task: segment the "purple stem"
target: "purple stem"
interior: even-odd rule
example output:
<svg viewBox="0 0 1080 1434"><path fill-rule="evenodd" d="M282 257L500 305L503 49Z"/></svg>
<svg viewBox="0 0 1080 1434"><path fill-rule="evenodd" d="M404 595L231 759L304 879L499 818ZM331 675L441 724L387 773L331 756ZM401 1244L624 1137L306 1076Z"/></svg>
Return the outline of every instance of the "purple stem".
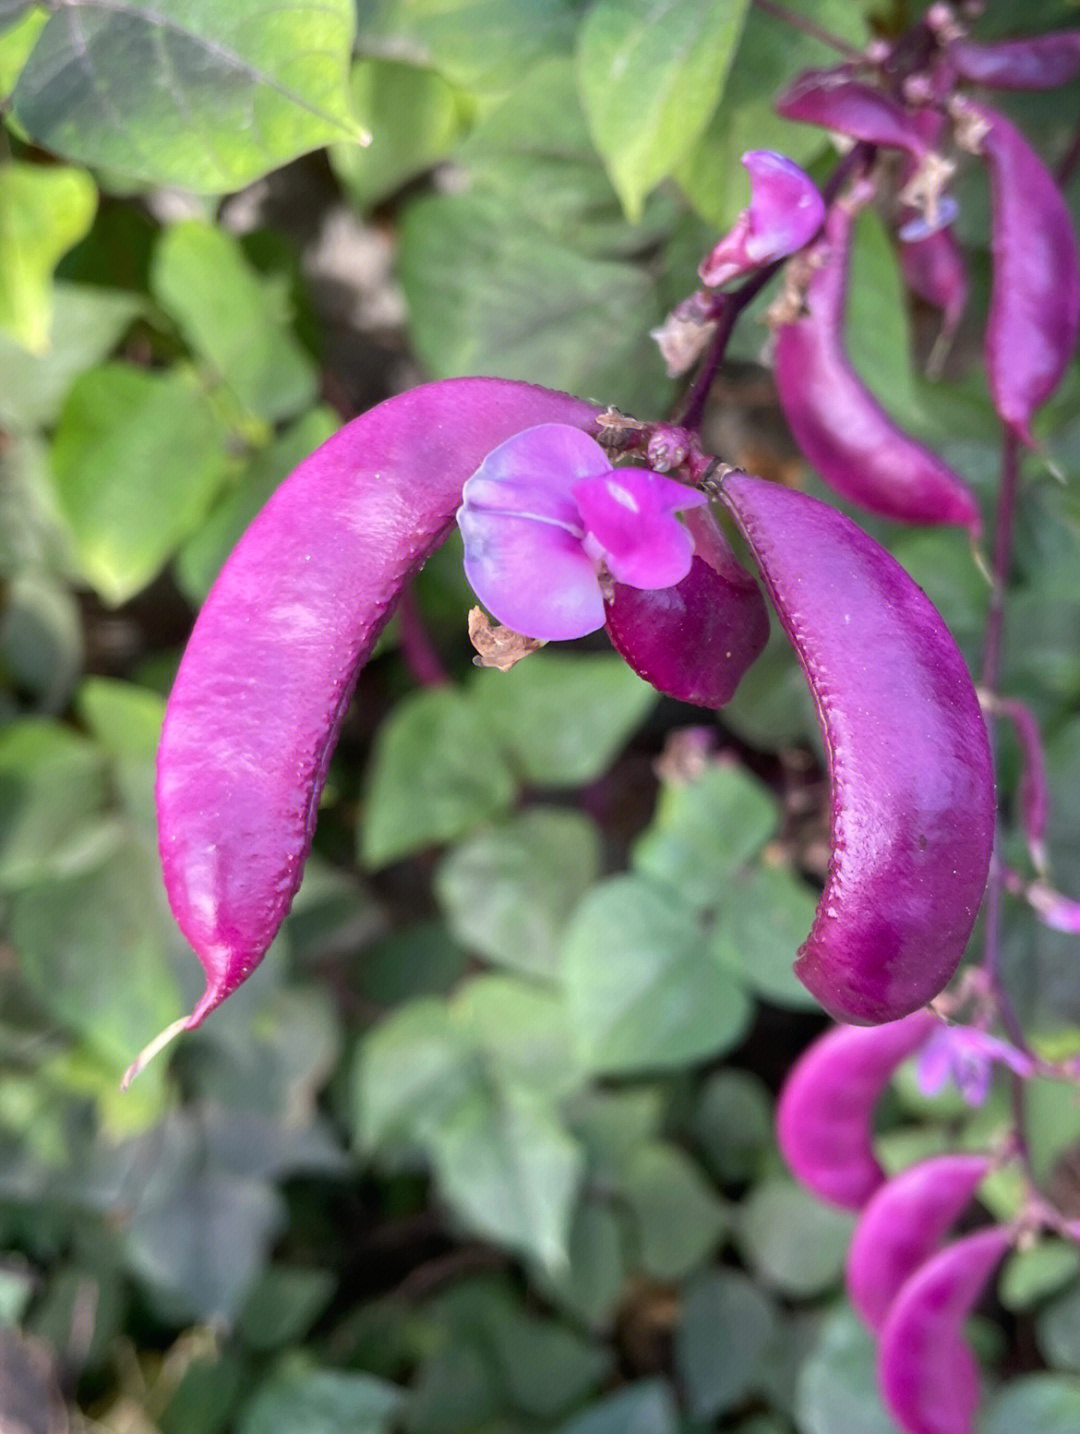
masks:
<svg viewBox="0 0 1080 1434"><path fill-rule="evenodd" d="M804 16L794 12L773 0L753 0L755 7L761 11L816 40L839 53L854 61L862 61L866 58L859 50Z"/></svg>
<svg viewBox="0 0 1080 1434"><path fill-rule="evenodd" d="M431 640L424 623L413 585L409 584L403 590L397 611L402 651L410 671L419 684L426 687L443 686L451 680Z"/></svg>

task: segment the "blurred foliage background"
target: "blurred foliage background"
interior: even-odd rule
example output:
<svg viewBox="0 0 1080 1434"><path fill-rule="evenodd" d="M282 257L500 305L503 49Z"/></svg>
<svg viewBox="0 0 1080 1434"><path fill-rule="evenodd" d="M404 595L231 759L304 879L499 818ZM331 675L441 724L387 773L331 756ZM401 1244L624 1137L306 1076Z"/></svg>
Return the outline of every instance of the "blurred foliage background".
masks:
<svg viewBox="0 0 1080 1434"><path fill-rule="evenodd" d="M827 859L827 794L811 700L779 635L720 718L658 699L602 643L540 654L506 675L472 669L463 625L469 599L452 544L428 565L364 674L330 774L313 856L292 916L252 982L121 1096L118 1076L153 1033L192 1005L202 974L168 914L156 861L152 765L163 700L194 612L244 525L283 477L345 418L422 379L478 372L527 379L661 418L675 395L648 332L695 284L695 263L746 201L741 151L774 146L823 175L833 156L819 134L770 113L778 88L834 53L746 0L173 0L167 5L0 0L0 1428L4 1433L319 1434L887 1434L869 1345L839 1288L851 1222L795 1188L774 1149L771 1106L786 1068L824 1021L790 973ZM1041 433L1064 484L1032 461L1022 511L1005 687L1037 710L1049 742L1057 882L1080 891L1080 388L1072 378ZM946 382L926 383L927 315L910 312L881 221L863 218L850 306L857 365L901 418L937 443L989 503L995 490L997 427L962 335ZM1015 1258L976 1335L992 1383L982 1434L1065 1434L1080 1427L1080 1256L1048 1241ZM767 332L751 314L708 413L707 441L733 461L817 492L777 419L761 360ZM1024 1016L1044 1040L1080 1046L1077 946L1011 910L1009 975ZM977 653L988 593L961 535L868 525L927 587L970 657ZM882 1149L896 1166L951 1142L983 1143L1009 1118L1003 1093L975 1113L906 1085L886 1110ZM1036 1161L1064 1207L1080 1215L1079 1126L1072 1092L1051 1086L1032 1101ZM791 6L856 46L919 8L871 0L792 0ZM1076 89L1012 105L1045 153L1062 153L1078 120ZM978 291L967 348L985 309L986 192L975 174L960 189ZM1068 23L1073 5L1029 6L1033 29ZM991 5L984 33L1007 26L1011 7ZM1003 786L1015 781L1016 752L1003 749ZM417 681L435 662L448 681Z"/></svg>

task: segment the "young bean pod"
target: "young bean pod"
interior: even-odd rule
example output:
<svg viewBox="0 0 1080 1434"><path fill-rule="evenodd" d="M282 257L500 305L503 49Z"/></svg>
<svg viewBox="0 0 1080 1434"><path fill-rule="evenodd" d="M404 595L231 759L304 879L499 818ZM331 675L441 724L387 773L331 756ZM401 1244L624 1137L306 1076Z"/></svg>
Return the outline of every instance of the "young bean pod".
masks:
<svg viewBox="0 0 1080 1434"><path fill-rule="evenodd" d="M902 1020L872 1029L842 1025L829 1030L804 1051L787 1076L777 1108L777 1135L781 1153L799 1181L821 1199L851 1209L861 1209L886 1179L873 1151L873 1117L876 1104L896 1069L928 1039L940 1023L930 1011L918 1011Z"/></svg>
<svg viewBox="0 0 1080 1434"><path fill-rule="evenodd" d="M977 534L981 516L974 496L961 477L934 452L901 430L852 368L843 345L843 329L852 236L856 209L868 192L860 186L851 201L834 204L828 214L822 239L808 251L805 266L807 277L799 314L776 327L774 374L781 406L801 450L827 483L846 498L881 516L910 523L959 524Z"/></svg>
<svg viewBox="0 0 1080 1434"><path fill-rule="evenodd" d="M849 1249L847 1263L847 1291L854 1307L872 1331L879 1332L903 1284L935 1250L971 1200L990 1165L989 1157L980 1154L950 1153L919 1162L885 1182L871 1198L862 1213Z"/></svg>
<svg viewBox="0 0 1080 1434"><path fill-rule="evenodd" d="M927 157L928 149L908 110L883 92L848 76L841 70L805 71L776 99L775 110L784 118L821 127L873 145L900 149L920 163Z"/></svg>
<svg viewBox="0 0 1080 1434"><path fill-rule="evenodd" d="M1024 444L1036 446L1029 426L1034 413L1055 392L1075 352L1080 325L1080 258L1068 208L1052 174L1015 126L995 111L963 101L962 115L975 122L976 142L989 167L992 207L992 275L986 346L989 388L998 414Z"/></svg>
<svg viewBox="0 0 1080 1434"><path fill-rule="evenodd" d="M963 1336L963 1324L1013 1240L1009 1228L993 1225L956 1240L924 1262L901 1288L883 1327L879 1349L879 1380L886 1403L906 1434L973 1434L980 1393L978 1365Z"/></svg>
<svg viewBox="0 0 1080 1434"><path fill-rule="evenodd" d="M578 399L522 383L488 379L459 379L430 384L390 399L349 423L300 465L259 513L223 568L196 621L167 706L157 765L159 840L166 887L175 917L206 971L206 989L191 1014L166 1030L135 1062L126 1079L181 1029L193 1029L255 969L277 932L299 885L330 756L356 679L406 582L443 538L453 522L464 482L492 448L521 430L546 421L593 429L597 410Z"/></svg>
<svg viewBox="0 0 1080 1434"><path fill-rule="evenodd" d="M737 520L809 682L822 726L832 787L832 838L828 875L813 926L796 962L796 974L828 1011L841 1020L875 1023L897 1020L936 996L955 972L974 923L989 870L995 807L991 758L985 723L966 665L941 617L902 567L843 514L809 496L732 471L723 479L719 494Z"/></svg>
<svg viewBox="0 0 1080 1434"><path fill-rule="evenodd" d="M964 38L955 40L946 47L947 58L960 78L991 88L1024 91L1048 90L1066 84L1080 75L1080 30L1057 32L1030 38L983 44Z"/></svg>

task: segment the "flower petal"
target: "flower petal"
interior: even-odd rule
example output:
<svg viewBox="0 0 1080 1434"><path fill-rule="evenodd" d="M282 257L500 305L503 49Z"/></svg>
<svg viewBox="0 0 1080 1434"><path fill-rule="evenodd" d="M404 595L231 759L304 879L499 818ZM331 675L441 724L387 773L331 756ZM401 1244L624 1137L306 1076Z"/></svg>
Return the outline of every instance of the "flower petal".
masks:
<svg viewBox="0 0 1080 1434"><path fill-rule="evenodd" d="M616 580L637 588L666 588L678 583L689 573L694 540L673 515L676 510L701 506L706 500L704 495L660 474L638 469L622 469L582 480L574 486L573 493L593 544L589 544L597 558L602 559Z"/></svg>

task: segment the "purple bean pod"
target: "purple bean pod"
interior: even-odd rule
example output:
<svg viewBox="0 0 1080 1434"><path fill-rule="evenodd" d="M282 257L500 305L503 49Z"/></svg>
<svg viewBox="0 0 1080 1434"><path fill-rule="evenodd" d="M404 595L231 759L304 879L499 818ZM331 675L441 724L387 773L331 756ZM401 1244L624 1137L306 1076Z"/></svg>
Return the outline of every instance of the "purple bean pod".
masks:
<svg viewBox="0 0 1080 1434"><path fill-rule="evenodd" d="M777 1135L780 1151L796 1178L819 1198L849 1209L861 1209L887 1178L873 1151L873 1119L875 1106L896 1069L929 1038L940 1023L930 1011L918 1011L899 1021L872 1028L841 1026L830 1029L806 1049L790 1070L781 1092L777 1110Z"/></svg>
<svg viewBox="0 0 1080 1434"><path fill-rule="evenodd" d="M157 799L161 858L170 905L206 972L207 988L190 1015L161 1033L129 1070L126 1081L172 1036L197 1026L257 967L288 910L301 879L330 756L357 677L405 585L451 528L464 482L490 450L517 432L546 421L594 430L598 410L578 399L523 383L469 378L430 384L389 399L345 426L294 470L255 519L223 568L195 623L167 707L158 758Z"/></svg>
<svg viewBox="0 0 1080 1434"><path fill-rule="evenodd" d="M878 1369L879 1381L886 1404L906 1434L974 1434L980 1390L978 1365L964 1338L963 1325L1013 1241L1009 1227L992 1226L959 1238L926 1260L905 1283L892 1306L881 1333Z"/></svg>
<svg viewBox="0 0 1080 1434"><path fill-rule="evenodd" d="M842 70L817 70L803 73L780 95L774 106L778 114L787 119L815 125L873 145L901 149L919 163L925 160L928 149L918 129L912 122L912 113L883 92L849 76Z"/></svg>
<svg viewBox="0 0 1080 1434"><path fill-rule="evenodd" d="M822 726L832 788L832 847L826 883L812 929L796 961L796 974L831 1015L860 1024L897 1020L935 997L955 972L974 923L989 870L995 805L991 757L985 724L966 665L938 612L901 566L848 518L816 499L734 471L722 481L719 494L737 520L809 682Z"/></svg>
<svg viewBox="0 0 1080 1434"><path fill-rule="evenodd" d="M965 38L955 40L945 48L948 59L960 78L989 88L1025 91L1048 90L1066 84L1080 75L1080 31L1072 30L1023 39L982 44Z"/></svg>
<svg viewBox="0 0 1080 1434"><path fill-rule="evenodd" d="M977 502L962 478L938 455L899 428L852 368L843 345L843 327L855 207L868 193L861 187L852 203L834 203L827 216L823 238L807 252L804 301L798 316L777 326L773 369L781 406L801 450L829 485L848 499L881 516L909 523L960 524L976 535L981 528Z"/></svg>
<svg viewBox="0 0 1080 1434"><path fill-rule="evenodd" d="M862 1213L849 1248L847 1263L847 1290L853 1305L871 1331L880 1331L903 1284L937 1248L967 1206L990 1167L990 1158L982 1154L950 1153L922 1161L886 1181L869 1200Z"/></svg>
<svg viewBox="0 0 1080 1434"><path fill-rule="evenodd" d="M756 581L740 564L709 509L693 509L683 519L694 538L695 554L689 574L677 586L659 590L637 589L616 582L607 611L607 631L612 644L647 682L677 700L716 709L730 700L744 672L761 653L769 636L768 612Z"/></svg>
<svg viewBox="0 0 1080 1434"><path fill-rule="evenodd" d="M1029 425L1035 412L1056 390L1075 352L1080 325L1080 258L1069 212L1053 175L1014 125L996 112L964 100L960 112L980 132L977 143L989 169L992 205L992 279L986 343L989 388L998 414L1024 444L1036 447Z"/></svg>

